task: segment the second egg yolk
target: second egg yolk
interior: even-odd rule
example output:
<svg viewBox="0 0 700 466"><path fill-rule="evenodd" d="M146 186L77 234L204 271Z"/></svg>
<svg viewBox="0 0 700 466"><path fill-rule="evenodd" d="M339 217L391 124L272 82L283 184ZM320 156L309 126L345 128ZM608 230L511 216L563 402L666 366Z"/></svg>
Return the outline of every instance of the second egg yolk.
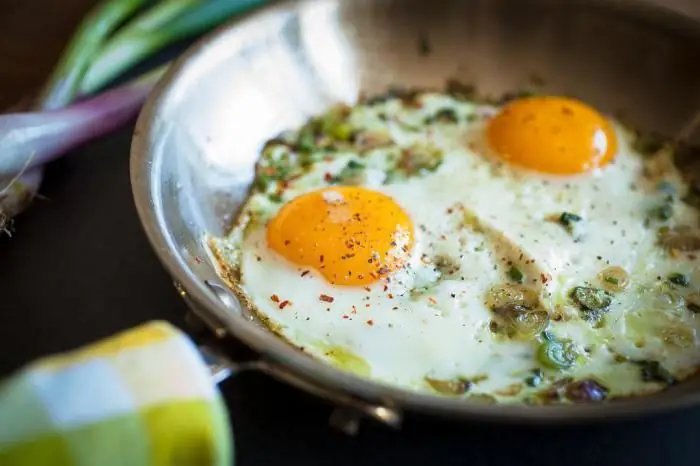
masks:
<svg viewBox="0 0 700 466"><path fill-rule="evenodd" d="M368 285L394 272L408 261L414 240L414 228L411 220L405 211L391 198L381 193L366 188L346 186L326 188L301 195L283 206L267 226L266 234L268 246L296 265L315 269L332 284L357 286Z"/></svg>
<svg viewBox="0 0 700 466"><path fill-rule="evenodd" d="M586 172L607 164L614 156L617 151L617 144L615 132L608 120L595 110L578 100L564 97L531 97L513 101L506 105L488 124L487 133L489 144L500 157L515 164L543 173L556 174L574 174Z"/></svg>

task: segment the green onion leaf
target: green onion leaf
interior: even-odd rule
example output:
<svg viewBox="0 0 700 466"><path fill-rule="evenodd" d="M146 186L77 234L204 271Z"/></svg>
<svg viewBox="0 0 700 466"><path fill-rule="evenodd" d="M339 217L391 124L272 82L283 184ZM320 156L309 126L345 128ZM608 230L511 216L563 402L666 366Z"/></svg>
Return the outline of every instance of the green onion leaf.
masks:
<svg viewBox="0 0 700 466"><path fill-rule="evenodd" d="M127 25L127 32L101 49L80 84L80 91L85 94L93 93L111 81L124 71L162 48L175 42L193 37L221 25L231 17L263 4L265 0L212 0L201 2L182 2L182 0L167 0L147 12L135 26ZM163 23L168 18L169 22ZM153 29L153 25L159 25Z"/></svg>
<svg viewBox="0 0 700 466"><path fill-rule="evenodd" d="M126 19L145 4L147 0L105 0L92 10L82 22L70 41L65 51L45 85L38 98L41 109L56 109L64 106L73 101L78 92L81 82L93 59L103 45L107 37Z"/></svg>

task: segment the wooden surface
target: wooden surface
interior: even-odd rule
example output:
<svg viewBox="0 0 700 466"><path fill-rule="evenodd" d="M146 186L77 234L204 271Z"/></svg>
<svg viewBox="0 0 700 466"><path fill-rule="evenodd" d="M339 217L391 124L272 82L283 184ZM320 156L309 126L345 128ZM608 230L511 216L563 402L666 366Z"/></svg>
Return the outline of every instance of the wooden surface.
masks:
<svg viewBox="0 0 700 466"><path fill-rule="evenodd" d="M17 220L15 235L0 242L0 378L21 365L44 355L70 349L151 319L166 319L184 328L185 307L151 249L140 226L131 195L128 171L128 155L132 127L127 127L90 144L50 166L41 192L45 197ZM358 438L348 438L326 427L330 407L317 403L297 391L259 374L242 374L222 385L235 433L238 466L293 466L297 465L382 466L395 463L404 466L501 466L601 466L609 464L643 466L697 466L699 453L700 409L623 423L547 428L427 422L410 416L400 433L366 423ZM40 85L84 12L96 0L0 0L0 105L7 106Z"/></svg>
<svg viewBox="0 0 700 466"><path fill-rule="evenodd" d="M0 108L6 108L41 85L59 56L71 34L87 10L96 3L96 0L0 0Z"/></svg>

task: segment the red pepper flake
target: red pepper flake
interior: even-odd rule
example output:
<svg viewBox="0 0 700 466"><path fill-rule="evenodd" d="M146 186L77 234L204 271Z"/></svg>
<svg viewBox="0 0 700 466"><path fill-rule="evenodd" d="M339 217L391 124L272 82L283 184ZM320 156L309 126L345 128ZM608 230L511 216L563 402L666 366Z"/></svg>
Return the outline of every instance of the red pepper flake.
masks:
<svg viewBox="0 0 700 466"><path fill-rule="evenodd" d="M365 305L366 308L370 308L370 304L368 303L366 304Z"/></svg>
<svg viewBox="0 0 700 466"><path fill-rule="evenodd" d="M269 298L275 303L279 303L280 301L279 297L275 294L274 294Z"/></svg>
<svg viewBox="0 0 700 466"><path fill-rule="evenodd" d="M383 290L385 293L388 289L388 285L385 284Z"/></svg>
<svg viewBox="0 0 700 466"><path fill-rule="evenodd" d="M389 299L394 299L394 297L392 293L389 293L388 295Z"/></svg>
<svg viewBox="0 0 700 466"><path fill-rule="evenodd" d="M197 256L195 256L194 259L197 264L201 264L202 260Z"/></svg>
<svg viewBox="0 0 700 466"><path fill-rule="evenodd" d="M371 288L369 287L364 287L365 291L370 292L371 290Z"/></svg>
<svg viewBox="0 0 700 466"><path fill-rule="evenodd" d="M373 320L369 319L371 320L367 320L366 322L368 326L373 326L374 324Z"/></svg>
<svg viewBox="0 0 700 466"><path fill-rule="evenodd" d="M279 309L281 310L288 306L289 305L291 305L291 302L287 300L285 300L279 304Z"/></svg>
<svg viewBox="0 0 700 466"><path fill-rule="evenodd" d="M330 173L326 172L324 175L324 179L326 182L330 182L333 181L333 175Z"/></svg>
<svg viewBox="0 0 700 466"><path fill-rule="evenodd" d="M428 300L431 304L436 305L437 303L436 299L433 297L428 297Z"/></svg>
<svg viewBox="0 0 700 466"><path fill-rule="evenodd" d="M345 319L349 319L349 316L347 315L343 315L342 318Z"/></svg>
<svg viewBox="0 0 700 466"><path fill-rule="evenodd" d="M352 314L356 314L357 313L357 309L355 305L352 306L352 310L351 312Z"/></svg>
<svg viewBox="0 0 700 466"><path fill-rule="evenodd" d="M308 270L306 270L301 273L301 277L303 277L309 274L311 272Z"/></svg>
<svg viewBox="0 0 700 466"><path fill-rule="evenodd" d="M551 275L543 273L542 273L540 278L541 278L542 283L545 284L552 280L552 279Z"/></svg>
<svg viewBox="0 0 700 466"><path fill-rule="evenodd" d="M323 294L322 293L319 297L319 298L321 301L330 303L334 302L334 297Z"/></svg>

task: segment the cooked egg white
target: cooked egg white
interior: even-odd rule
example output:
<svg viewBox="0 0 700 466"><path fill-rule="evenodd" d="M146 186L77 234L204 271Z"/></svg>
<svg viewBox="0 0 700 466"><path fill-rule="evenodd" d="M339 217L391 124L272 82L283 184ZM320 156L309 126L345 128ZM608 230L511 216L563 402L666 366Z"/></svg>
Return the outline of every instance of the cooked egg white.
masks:
<svg viewBox="0 0 700 466"><path fill-rule="evenodd" d="M545 127L538 141L508 134L510 122L494 130L501 107L467 102L439 93L424 93L409 105L397 97L380 103L358 105L343 114L343 126L324 130L355 133L355 142L332 149L312 149L303 169L287 180L254 190L243 209L238 223L228 237L209 239L212 250L226 277L236 276L233 286L278 334L312 355L344 369L407 389L455 395L484 396L503 402L543 402L567 381L594 381L603 395L590 395L591 400L648 393L664 388L671 378L680 380L695 372L700 360L699 319L693 308L694 293L700 292L700 273L694 256L659 246L659 229L698 225L698 210L678 200L687 189L680 173L671 164L663 173L664 187L674 186L675 195L658 189L659 179L645 176L646 157L633 149L634 135L617 123L609 123L608 158L604 139L593 162L554 164L536 155L559 150L555 128ZM379 275L357 262L334 279L326 266L339 249L307 258L330 237L310 224L290 218L275 232L282 208L325 187L338 203L357 192L385 194L386 205L373 211L371 194L352 213L365 215L368 241L393 244L391 269ZM537 307L547 313L546 332L517 337L500 331L488 296L501 287L524 287L539 297ZM548 341L567 342L575 357L559 368L543 363L541 354ZM571 293L577 286L601 291L610 303L598 313L585 309ZM409 235L402 253L391 235L373 238L371 231L389 231L397 214ZM299 151L283 145L268 147L270 160L295 161ZM439 156L439 163L417 167L404 160L407 152ZM623 270L623 279L607 276L612 266ZM309 241L308 246L284 249L294 241ZM300 205L296 215L315 217ZM333 238L345 240L343 230L333 230ZM505 153L510 144L527 151ZM578 133L566 134L575 147ZM349 271L357 283L343 282ZM343 266L340 257L330 268Z"/></svg>

